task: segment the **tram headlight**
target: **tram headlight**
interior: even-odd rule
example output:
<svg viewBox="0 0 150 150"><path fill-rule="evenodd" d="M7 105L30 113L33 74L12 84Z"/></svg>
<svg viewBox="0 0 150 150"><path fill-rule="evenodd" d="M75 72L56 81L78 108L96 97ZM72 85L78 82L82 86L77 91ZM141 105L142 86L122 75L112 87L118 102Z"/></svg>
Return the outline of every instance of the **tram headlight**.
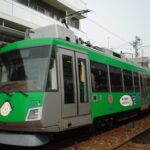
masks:
<svg viewBox="0 0 150 150"><path fill-rule="evenodd" d="M26 121L39 120L41 119L42 113L42 108L40 107L36 108L31 108L29 109L27 114Z"/></svg>

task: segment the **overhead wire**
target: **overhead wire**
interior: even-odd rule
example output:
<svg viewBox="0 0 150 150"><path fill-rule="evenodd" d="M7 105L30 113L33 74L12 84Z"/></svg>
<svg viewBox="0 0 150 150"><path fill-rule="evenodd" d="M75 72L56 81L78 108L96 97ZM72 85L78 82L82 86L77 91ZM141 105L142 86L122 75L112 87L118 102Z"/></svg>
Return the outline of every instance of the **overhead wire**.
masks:
<svg viewBox="0 0 150 150"><path fill-rule="evenodd" d="M150 47L150 45L144 45L138 48Z"/></svg>
<svg viewBox="0 0 150 150"><path fill-rule="evenodd" d="M114 33L102 25L92 19L88 17L86 18L94 24L97 25L97 26L110 34L119 39L122 41L127 42L129 43L130 42L126 40L120 36L115 33Z"/></svg>
<svg viewBox="0 0 150 150"><path fill-rule="evenodd" d="M130 45L130 46L132 45L128 42L124 42L126 43L120 44L121 45L114 47L116 48L120 48L125 47Z"/></svg>
<svg viewBox="0 0 150 150"><path fill-rule="evenodd" d="M88 17L87 18L87 19L101 29L102 29L106 32L112 35L120 40L126 42L124 43L119 46L118 47L118 48L124 46L128 44L131 46L133 46L132 42L130 42L124 39L124 38L117 34L113 32L104 26L92 19ZM139 48L145 48L143 47L147 48L145 47L150 47L150 45L144 45L146 46L142 46ZM97 41L96 41L94 42L101 43Z"/></svg>

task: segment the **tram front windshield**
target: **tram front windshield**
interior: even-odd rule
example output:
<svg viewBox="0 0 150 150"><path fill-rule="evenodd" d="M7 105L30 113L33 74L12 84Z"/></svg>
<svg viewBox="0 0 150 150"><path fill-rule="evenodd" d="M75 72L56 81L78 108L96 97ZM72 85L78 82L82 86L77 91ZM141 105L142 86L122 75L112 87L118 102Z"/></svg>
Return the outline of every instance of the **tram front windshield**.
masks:
<svg viewBox="0 0 150 150"><path fill-rule="evenodd" d="M41 47L37 47L22 49L14 50L9 52L3 53L0 56L0 91L6 92L21 91L43 91L45 86L46 78L46 74L48 67L50 48L50 46L39 46Z"/></svg>

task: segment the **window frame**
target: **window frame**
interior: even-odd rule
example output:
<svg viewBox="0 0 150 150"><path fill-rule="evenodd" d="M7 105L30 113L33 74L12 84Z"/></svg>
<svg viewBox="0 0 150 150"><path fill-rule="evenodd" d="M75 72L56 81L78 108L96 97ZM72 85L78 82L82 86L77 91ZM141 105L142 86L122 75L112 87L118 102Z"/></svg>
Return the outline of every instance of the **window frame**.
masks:
<svg viewBox="0 0 150 150"><path fill-rule="evenodd" d="M113 92L124 92L124 84L122 74L122 69L121 68L109 65L109 71L110 85L110 91ZM115 91L113 90L112 89L111 76L111 68L120 70L121 84L121 86L120 86L122 90L118 90L120 91L116 90ZM114 72L113 71L113 73L114 73ZM116 73L116 72L115 71L115 73Z"/></svg>
<svg viewBox="0 0 150 150"><path fill-rule="evenodd" d="M91 77L91 82L92 92L110 92L110 87L109 76L108 72L109 73L108 65L103 63L94 61L90 61L90 65ZM92 80L92 73L93 75L92 71L93 67L92 69L92 65L94 65L98 66L99 64L99 71L106 71L105 72L107 75L107 79L106 77L107 81L107 90L100 90L94 89L96 90L93 89ZM100 70L100 66L103 66L104 69L102 70L103 69Z"/></svg>
<svg viewBox="0 0 150 150"><path fill-rule="evenodd" d="M141 90L141 88L139 76L139 72L133 72L132 75L133 73L133 78L134 88L134 92L138 92L142 91ZM136 74L138 75L136 76L138 79L138 87L138 91L136 89L135 85L136 82L137 83L136 81L135 83L135 75Z"/></svg>
<svg viewBox="0 0 150 150"><path fill-rule="evenodd" d="M150 85L150 76L146 76L147 92L150 93L150 86L147 86ZM149 82L148 82L148 79L149 79ZM148 84L149 83L149 84Z"/></svg>
<svg viewBox="0 0 150 150"><path fill-rule="evenodd" d="M123 74L123 78L124 88L124 92L134 92L134 86L133 75L132 71L131 71L124 69L122 70ZM130 75L132 83L132 88L130 89L128 88L129 86L128 87L126 83L125 85L125 76L130 77L128 76L130 73L131 77Z"/></svg>
<svg viewBox="0 0 150 150"><path fill-rule="evenodd" d="M48 86L47 88L48 84L49 72L50 66L51 64L50 65L51 61L49 61L49 63L46 76L46 81L45 85L46 83L45 87L45 91L48 92L58 92L59 90L59 82L58 78L59 80L58 75L58 63L57 58L56 47L54 46L50 46L51 49L49 58L50 60L53 54L54 53L56 60L56 74L57 78L56 76L57 82L57 89L52 89L48 90Z"/></svg>

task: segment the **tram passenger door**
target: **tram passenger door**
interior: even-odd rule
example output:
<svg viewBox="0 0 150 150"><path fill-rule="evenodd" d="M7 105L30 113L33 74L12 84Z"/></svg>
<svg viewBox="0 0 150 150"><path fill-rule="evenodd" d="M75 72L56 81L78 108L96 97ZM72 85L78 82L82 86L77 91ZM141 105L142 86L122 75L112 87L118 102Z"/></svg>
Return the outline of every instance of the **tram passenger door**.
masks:
<svg viewBox="0 0 150 150"><path fill-rule="evenodd" d="M142 72L140 72L140 81L141 89L141 93L142 105L141 103L142 107L141 105L141 110L145 110L148 109L148 105L147 94L147 87L145 74Z"/></svg>
<svg viewBox="0 0 150 150"><path fill-rule="evenodd" d="M88 90L89 84L89 79L88 66L87 55L74 52L75 51L67 50L62 48L60 49L59 50L60 66L61 86L63 87L60 87L62 91L61 90L62 96L62 116L63 118L68 117L73 117L81 115L85 115L90 113L89 94L89 88Z"/></svg>

